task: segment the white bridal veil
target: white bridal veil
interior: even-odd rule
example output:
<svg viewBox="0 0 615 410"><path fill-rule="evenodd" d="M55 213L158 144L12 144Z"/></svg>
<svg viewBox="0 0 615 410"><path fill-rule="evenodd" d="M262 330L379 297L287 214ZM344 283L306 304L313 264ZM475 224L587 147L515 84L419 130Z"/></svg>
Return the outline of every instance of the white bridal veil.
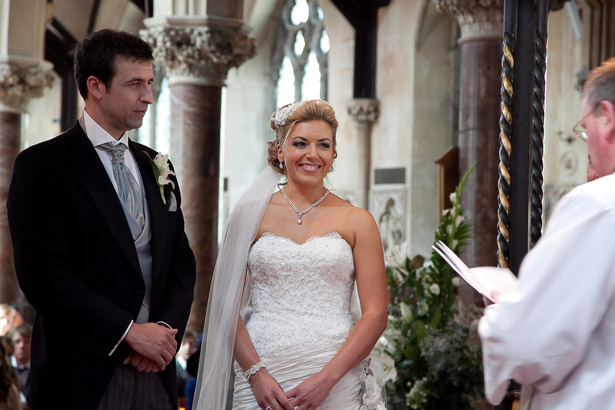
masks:
<svg viewBox="0 0 615 410"><path fill-rule="evenodd" d="M233 359L233 351L237 321L240 313L242 294L244 286L247 266L248 251L256 236L262 217L281 176L267 166L240 199L231 213L224 238L218 255L209 296L204 328L204 339L201 351L200 363L193 408L197 410L222 410L226 408L226 404Z"/></svg>

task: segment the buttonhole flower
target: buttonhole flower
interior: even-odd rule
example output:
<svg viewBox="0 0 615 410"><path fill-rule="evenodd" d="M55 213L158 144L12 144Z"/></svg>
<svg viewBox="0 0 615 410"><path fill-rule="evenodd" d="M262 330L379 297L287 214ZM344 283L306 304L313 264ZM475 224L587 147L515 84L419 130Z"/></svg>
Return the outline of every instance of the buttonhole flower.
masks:
<svg viewBox="0 0 615 410"><path fill-rule="evenodd" d="M168 159L168 154L163 155L159 153L152 159L147 151L143 151L150 161L154 174L161 196L163 202L166 206L166 199L164 195L164 186L170 184L173 191L175 188L174 182L169 179L169 175L175 175L175 173L170 169L170 165Z"/></svg>

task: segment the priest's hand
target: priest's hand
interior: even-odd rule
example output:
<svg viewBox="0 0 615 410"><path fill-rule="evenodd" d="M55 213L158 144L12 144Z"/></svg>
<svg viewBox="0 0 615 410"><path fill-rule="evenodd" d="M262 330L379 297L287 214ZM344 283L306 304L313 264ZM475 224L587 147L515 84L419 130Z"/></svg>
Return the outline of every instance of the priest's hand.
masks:
<svg viewBox="0 0 615 410"><path fill-rule="evenodd" d="M486 297L483 296L483 302L485 306L486 307L496 303L498 303L500 297L503 293L503 292L496 291L494 290L490 292L490 294L491 300Z"/></svg>

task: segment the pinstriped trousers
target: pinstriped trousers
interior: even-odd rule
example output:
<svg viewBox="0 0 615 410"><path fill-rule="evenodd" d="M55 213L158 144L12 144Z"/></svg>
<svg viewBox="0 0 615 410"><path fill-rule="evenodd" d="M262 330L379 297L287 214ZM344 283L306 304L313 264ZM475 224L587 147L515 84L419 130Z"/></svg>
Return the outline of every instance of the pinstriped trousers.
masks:
<svg viewBox="0 0 615 410"><path fill-rule="evenodd" d="M116 370L104 395L98 407L98 410L176 410L177 406L173 404L171 398L166 389L159 374L141 372L130 365L119 365Z"/></svg>

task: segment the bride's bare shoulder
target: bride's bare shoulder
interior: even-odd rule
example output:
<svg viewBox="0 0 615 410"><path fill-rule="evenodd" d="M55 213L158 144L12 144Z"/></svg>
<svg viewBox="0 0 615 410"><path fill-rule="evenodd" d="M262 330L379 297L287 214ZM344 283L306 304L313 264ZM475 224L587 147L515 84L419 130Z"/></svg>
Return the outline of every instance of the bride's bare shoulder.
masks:
<svg viewBox="0 0 615 410"><path fill-rule="evenodd" d="M364 209L354 205L350 202L342 198L336 194L333 195L334 200L330 205L336 207L338 212L349 222L353 224L358 224L362 225L368 224L375 223L374 219L371 213Z"/></svg>

